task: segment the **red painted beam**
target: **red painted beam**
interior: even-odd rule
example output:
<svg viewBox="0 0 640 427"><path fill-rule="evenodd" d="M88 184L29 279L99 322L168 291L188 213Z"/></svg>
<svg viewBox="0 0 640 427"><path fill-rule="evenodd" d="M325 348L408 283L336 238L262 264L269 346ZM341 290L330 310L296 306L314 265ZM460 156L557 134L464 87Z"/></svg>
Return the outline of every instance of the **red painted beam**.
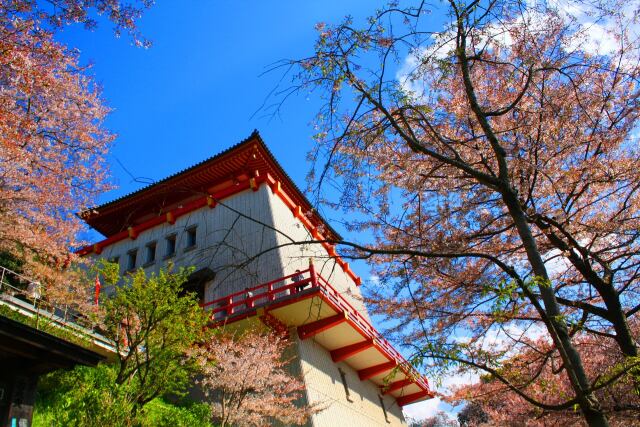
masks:
<svg viewBox="0 0 640 427"><path fill-rule="evenodd" d="M397 366L397 363L393 361L381 364L371 367L363 369L358 371L359 378L363 381L385 372L392 369Z"/></svg>
<svg viewBox="0 0 640 427"><path fill-rule="evenodd" d="M299 337L303 340L314 336L319 333L334 327L346 321L346 317L344 313L340 313L340 314L323 319L307 324L299 326L297 329Z"/></svg>
<svg viewBox="0 0 640 427"><path fill-rule="evenodd" d="M407 378L405 379L393 382L387 385L382 387L383 394L388 394L394 391L401 389L414 383L413 379Z"/></svg>
<svg viewBox="0 0 640 427"><path fill-rule="evenodd" d="M419 392L397 398L396 400L399 406L403 406L409 404L425 397L429 397L432 395L427 391L421 391Z"/></svg>
<svg viewBox="0 0 640 427"><path fill-rule="evenodd" d="M333 350L330 353L333 361L337 363L357 354L373 346L373 340L368 340L361 342L350 345Z"/></svg>

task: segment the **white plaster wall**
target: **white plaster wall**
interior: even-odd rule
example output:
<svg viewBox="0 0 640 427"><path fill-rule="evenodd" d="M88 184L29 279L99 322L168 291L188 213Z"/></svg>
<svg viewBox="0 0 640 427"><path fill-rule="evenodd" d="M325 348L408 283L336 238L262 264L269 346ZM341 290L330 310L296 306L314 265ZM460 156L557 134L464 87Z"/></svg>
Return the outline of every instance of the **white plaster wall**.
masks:
<svg viewBox="0 0 640 427"><path fill-rule="evenodd" d="M270 280L282 276L282 267L277 250L271 250L277 245L273 230L273 218L270 206L270 191L267 186L261 186L257 191L247 190L225 199L214 208L204 207L178 218L174 224L165 223L144 231L134 240L126 239L104 248L100 257L110 259L118 255L122 273L127 269L127 252L133 249L138 249L136 268L142 267L149 272L157 271L171 262L176 266L194 266L196 270L207 267L216 272L215 281L206 289L205 302ZM152 265L145 265L145 248L148 242L157 241L156 260ZM195 248L186 249L186 229L197 225L197 242ZM176 252L174 256L165 258L166 246L165 238L172 234L176 235Z"/></svg>
<svg viewBox="0 0 640 427"><path fill-rule="evenodd" d="M309 267L309 258L313 258L316 269L332 286L346 298L348 302L369 321L369 317L358 286L354 282L342 269L333 258L329 257L327 252L321 244L288 245L291 241L298 242L310 241L314 240L310 233L278 196L271 194L270 200L276 227L280 232L276 236L280 249L280 257L284 270L284 275L292 274L298 269L303 270Z"/></svg>

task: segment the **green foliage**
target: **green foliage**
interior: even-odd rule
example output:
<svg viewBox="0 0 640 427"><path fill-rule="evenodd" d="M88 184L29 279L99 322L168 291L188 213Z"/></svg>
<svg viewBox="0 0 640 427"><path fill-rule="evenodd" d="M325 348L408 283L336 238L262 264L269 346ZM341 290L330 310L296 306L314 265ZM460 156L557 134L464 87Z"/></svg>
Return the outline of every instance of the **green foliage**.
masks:
<svg viewBox="0 0 640 427"><path fill-rule="evenodd" d="M189 401L182 401L177 404L174 404L162 399L158 398L153 400L145 407L144 411L143 424L156 427L207 427L212 425L210 421L210 407L205 403L200 403Z"/></svg>
<svg viewBox="0 0 640 427"><path fill-rule="evenodd" d="M176 406L160 400L164 396L180 396L185 394L197 369L186 351L196 342L202 340L208 332L206 314L199 306L193 295L182 295L182 284L187 280L190 270L182 269L175 273L162 270L157 274L147 275L142 269L123 278L121 285L116 287L112 295L102 301L99 315L104 335L113 340L116 346L115 363L94 368L80 367L68 372L58 372L45 377L42 382L37 412L40 425L108 425L129 426L158 425L207 425L202 407L196 405ZM106 283L114 284L118 282L110 263L102 263L96 267Z"/></svg>
<svg viewBox="0 0 640 427"><path fill-rule="evenodd" d="M143 410L132 416L132 404L128 399L126 387L113 387L117 373L116 366L102 364L95 368L79 366L70 371L58 371L45 376L40 380L33 421L34 427L43 426L51 427L60 426L129 426L206 427L211 425L208 420L210 415L208 405L185 400L174 404L157 397L144 406Z"/></svg>
<svg viewBox="0 0 640 427"><path fill-rule="evenodd" d="M0 265L8 269L21 274L24 263L24 261L20 259L13 254L9 252L4 251L0 251Z"/></svg>
<svg viewBox="0 0 640 427"><path fill-rule="evenodd" d="M106 284L114 286L117 285L121 278L119 264L117 263L111 262L105 259L99 259L92 265L89 270L92 275L99 274L102 278L102 282Z"/></svg>
<svg viewBox="0 0 640 427"><path fill-rule="evenodd" d="M100 365L95 368L80 366L70 371L58 371L42 377L39 384L33 422L33 426L115 426L136 425L138 420L131 417L133 403L127 399L126 389L114 386L117 373L114 366Z"/></svg>
<svg viewBox="0 0 640 427"><path fill-rule="evenodd" d="M72 331L60 326L44 316L40 316L38 317L25 315L7 306L0 305L0 316L2 316L29 326L57 337L84 347L90 346L90 338L78 331Z"/></svg>
<svg viewBox="0 0 640 427"><path fill-rule="evenodd" d="M199 306L193 295L181 296L182 286L192 270L182 269L175 273L164 271L149 276L141 269L125 277L123 285L116 288L115 294L103 302L104 316L104 327L108 336L116 342L118 372L115 381L118 385L126 384L130 391L132 400L139 405L143 405L152 400L167 393L180 394L188 385L195 368L191 362L185 355L186 350L195 342L203 338L206 331L207 315Z"/></svg>

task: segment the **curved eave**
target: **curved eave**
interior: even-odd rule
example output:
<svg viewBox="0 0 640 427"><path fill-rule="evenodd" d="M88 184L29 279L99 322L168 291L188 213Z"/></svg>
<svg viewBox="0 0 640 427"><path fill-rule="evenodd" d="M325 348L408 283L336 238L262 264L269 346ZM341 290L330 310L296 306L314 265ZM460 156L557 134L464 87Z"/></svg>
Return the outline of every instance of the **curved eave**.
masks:
<svg viewBox="0 0 640 427"><path fill-rule="evenodd" d="M177 207L184 203L206 195L229 182L238 182L245 181L254 176L269 174L281 183L283 190L293 199L294 203L301 206L305 211L311 213L311 219L316 226L322 224L332 240L339 240L340 236L315 210L309 201L280 165L265 144L258 132L254 131L248 138L212 157L148 186L104 204L87 210L78 214L87 224L108 238Z"/></svg>

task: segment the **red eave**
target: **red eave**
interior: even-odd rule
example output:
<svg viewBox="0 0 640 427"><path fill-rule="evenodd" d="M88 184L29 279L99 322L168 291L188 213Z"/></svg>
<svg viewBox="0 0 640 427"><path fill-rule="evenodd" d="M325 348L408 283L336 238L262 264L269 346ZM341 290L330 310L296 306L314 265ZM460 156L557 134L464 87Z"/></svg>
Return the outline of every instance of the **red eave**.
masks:
<svg viewBox="0 0 640 427"><path fill-rule="evenodd" d="M270 319L269 324L278 324L285 328L295 327L301 340L312 339L328 350L334 362L344 362L355 368L361 381L371 381L380 387L380 392L394 397L400 406L433 396L426 379L416 371L370 323L339 293L321 276L317 274L312 264L309 269L299 273L304 279L291 284L293 274L203 304L210 312L213 326L232 323L256 316ZM313 315L313 310L319 311Z"/></svg>
<svg viewBox="0 0 640 427"><path fill-rule="evenodd" d="M221 153L192 167L150 186L101 206L84 212L81 216L88 224L108 237L101 241L76 251L82 256L92 253L100 254L105 247L125 239L136 239L141 232L165 222L173 224L179 217L206 206L214 209L219 201L251 188L255 192L263 184L267 184L274 195L278 196L294 215L307 229L313 238L321 242L330 257L335 258L337 263L358 287L362 281L337 254L332 242L341 238L312 207L307 199L279 165L258 134L254 132L248 139Z"/></svg>
<svg viewBox="0 0 640 427"><path fill-rule="evenodd" d="M336 240L340 237L315 211L310 203L291 179L276 161L256 130L248 138L219 154L147 187L102 205L87 210L79 214L86 223L107 237L120 233L149 219L163 214L195 198L201 198L233 184L241 184L253 177L264 177L268 174L278 182L286 195L290 198L293 204L300 207L304 214L309 217L314 226L323 225L326 237Z"/></svg>

